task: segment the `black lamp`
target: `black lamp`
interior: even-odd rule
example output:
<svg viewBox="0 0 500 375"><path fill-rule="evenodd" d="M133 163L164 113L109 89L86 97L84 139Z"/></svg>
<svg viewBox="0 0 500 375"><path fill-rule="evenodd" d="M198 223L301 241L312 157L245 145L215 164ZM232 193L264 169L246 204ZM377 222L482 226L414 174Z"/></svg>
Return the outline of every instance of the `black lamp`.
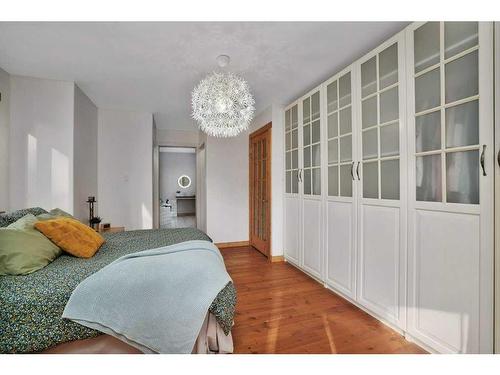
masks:
<svg viewBox="0 0 500 375"><path fill-rule="evenodd" d="M94 217L94 203L96 203L96 201L95 196L89 196L87 201L86 201L89 205L89 224L92 228L97 230L98 228L99 223L101 222L101 218L97 217Z"/></svg>

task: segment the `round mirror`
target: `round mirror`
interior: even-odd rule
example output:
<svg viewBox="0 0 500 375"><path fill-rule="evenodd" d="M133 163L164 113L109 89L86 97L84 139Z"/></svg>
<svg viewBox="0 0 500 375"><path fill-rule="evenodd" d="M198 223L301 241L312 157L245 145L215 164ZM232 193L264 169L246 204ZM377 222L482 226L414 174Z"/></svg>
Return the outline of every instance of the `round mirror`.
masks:
<svg viewBox="0 0 500 375"><path fill-rule="evenodd" d="M191 181L190 177L186 175L183 175L178 178L178 185L182 188L187 188L191 185Z"/></svg>

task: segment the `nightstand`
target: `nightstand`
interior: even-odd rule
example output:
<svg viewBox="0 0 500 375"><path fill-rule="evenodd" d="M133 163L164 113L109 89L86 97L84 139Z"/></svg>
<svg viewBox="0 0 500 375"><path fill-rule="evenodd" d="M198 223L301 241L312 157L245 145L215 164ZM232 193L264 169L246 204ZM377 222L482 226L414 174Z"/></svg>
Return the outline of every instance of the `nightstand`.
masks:
<svg viewBox="0 0 500 375"><path fill-rule="evenodd" d="M100 227L98 231L100 233L113 233L124 232L125 230L125 228L123 227L114 227L104 228Z"/></svg>

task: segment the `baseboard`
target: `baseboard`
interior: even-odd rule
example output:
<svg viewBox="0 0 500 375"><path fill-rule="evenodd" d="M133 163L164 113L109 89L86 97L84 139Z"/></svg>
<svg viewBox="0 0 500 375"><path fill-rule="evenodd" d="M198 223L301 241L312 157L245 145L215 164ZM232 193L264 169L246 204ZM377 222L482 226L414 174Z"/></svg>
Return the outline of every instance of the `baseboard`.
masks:
<svg viewBox="0 0 500 375"><path fill-rule="evenodd" d="M237 247L241 247L248 246L250 245L249 241L238 241L236 242L229 242L215 243L216 246L220 249L230 248Z"/></svg>
<svg viewBox="0 0 500 375"><path fill-rule="evenodd" d="M272 256L271 258L271 262L273 263L280 262L284 262L285 260L283 255L279 255L281 256Z"/></svg>

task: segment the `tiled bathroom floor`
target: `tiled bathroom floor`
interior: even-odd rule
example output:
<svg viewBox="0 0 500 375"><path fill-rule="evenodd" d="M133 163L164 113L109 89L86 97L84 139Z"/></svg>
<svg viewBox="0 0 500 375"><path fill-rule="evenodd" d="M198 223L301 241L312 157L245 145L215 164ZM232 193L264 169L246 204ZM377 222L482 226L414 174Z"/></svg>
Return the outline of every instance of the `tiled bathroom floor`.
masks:
<svg viewBox="0 0 500 375"><path fill-rule="evenodd" d="M160 207L160 228L177 228L192 227L196 227L196 215L184 216L177 216L176 208L173 206L171 211L169 207Z"/></svg>

